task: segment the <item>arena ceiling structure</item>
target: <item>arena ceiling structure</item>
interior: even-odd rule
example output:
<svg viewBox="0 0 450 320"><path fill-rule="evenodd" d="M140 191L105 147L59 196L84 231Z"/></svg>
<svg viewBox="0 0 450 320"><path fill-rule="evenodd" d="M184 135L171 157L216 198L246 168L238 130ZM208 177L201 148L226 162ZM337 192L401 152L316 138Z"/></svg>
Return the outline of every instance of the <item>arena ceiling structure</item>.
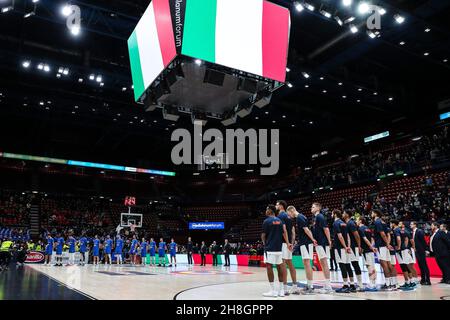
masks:
<svg viewBox="0 0 450 320"><path fill-rule="evenodd" d="M286 168L311 159L311 155L326 150L343 150L363 145L363 137L389 130L400 137L412 127L423 127L435 124L448 103L450 82L450 2L437 0L419 1L344 1L340 0L304 1L277 0L273 2L291 9L291 33L286 86L276 91L269 106L256 110L235 125L244 128L281 128L281 165ZM190 117L181 117L176 123L164 120L161 111L147 112L134 102L127 44L127 40L148 5L149 0L97 0L71 1L49 0L0 0L0 130L1 138L0 151L111 163L178 171L170 162L170 135L174 127L192 127ZM68 31L62 9L69 3L81 8L81 29L76 32ZM373 4L383 8L380 30L368 32L365 25L367 14L363 4ZM192 175L192 168L187 168L188 175ZM210 122L211 127L221 125Z"/></svg>

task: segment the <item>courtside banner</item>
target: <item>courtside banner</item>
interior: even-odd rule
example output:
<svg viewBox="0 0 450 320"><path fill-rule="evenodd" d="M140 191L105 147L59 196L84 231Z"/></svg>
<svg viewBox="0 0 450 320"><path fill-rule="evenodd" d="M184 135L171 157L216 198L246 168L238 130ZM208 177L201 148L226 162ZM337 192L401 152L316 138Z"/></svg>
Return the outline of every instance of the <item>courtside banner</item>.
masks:
<svg viewBox="0 0 450 320"><path fill-rule="evenodd" d="M25 263L30 264L39 264L44 263L45 257L44 252L36 251L29 251L31 252L27 253L27 257L25 261Z"/></svg>
<svg viewBox="0 0 450 320"><path fill-rule="evenodd" d="M189 224L189 230L223 230L225 226L224 227L224 222L192 222L190 223Z"/></svg>

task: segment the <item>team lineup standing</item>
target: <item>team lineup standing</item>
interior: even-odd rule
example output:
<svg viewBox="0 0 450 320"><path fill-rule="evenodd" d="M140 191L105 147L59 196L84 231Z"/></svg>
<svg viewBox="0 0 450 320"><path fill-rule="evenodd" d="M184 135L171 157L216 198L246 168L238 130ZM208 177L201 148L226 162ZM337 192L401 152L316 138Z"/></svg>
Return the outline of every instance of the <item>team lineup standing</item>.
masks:
<svg viewBox="0 0 450 320"><path fill-rule="evenodd" d="M416 251L423 257L422 248L417 249L415 240L422 235L423 231L417 228L417 223L411 222L412 233L407 230L403 222L391 220L380 211L375 209L371 211L371 226L367 219L361 216L355 218L352 210L332 210L331 217L333 221L331 231L322 210L322 205L316 202L311 205L312 223L309 223L306 216L298 212L294 206L288 206L284 200L278 200L275 205L268 205L265 212L266 218L263 223L261 239L264 245L264 256L270 288L263 296L268 297L283 297L290 294L341 293L392 291L400 290L405 291L413 290L421 285L430 285L428 268L421 258L422 280L419 281L415 267L416 257ZM298 289L295 268L292 264L292 253L296 237L306 274L306 285L302 290ZM332 251L339 267L343 282L343 286L335 290L331 287L330 278L330 271L328 265ZM315 250L323 275L320 288L315 290L313 284L313 272L311 264L314 256ZM376 255L380 263L381 269L384 275L384 282L378 289L377 284L377 274L375 266ZM397 272L394 265L398 262L401 267L404 279L404 284L400 286L397 279ZM367 267L368 275L367 284L363 283L361 263ZM287 270L289 270L293 285L289 288L287 284ZM277 269L279 282L275 284L274 265ZM294 220L297 226L297 235ZM419 241L418 245L423 246Z"/></svg>

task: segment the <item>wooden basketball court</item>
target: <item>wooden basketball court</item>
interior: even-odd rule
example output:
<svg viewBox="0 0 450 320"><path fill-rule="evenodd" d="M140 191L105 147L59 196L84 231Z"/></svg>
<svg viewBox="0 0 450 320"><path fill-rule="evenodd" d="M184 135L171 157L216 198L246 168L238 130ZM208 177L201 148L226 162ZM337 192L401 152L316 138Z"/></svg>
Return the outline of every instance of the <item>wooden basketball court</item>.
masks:
<svg viewBox="0 0 450 320"><path fill-rule="evenodd" d="M40 265L25 266L27 272L43 275L62 286L79 294L88 299L110 300L114 299L129 300L255 300L272 300L261 295L268 290L265 268L236 266L226 267L205 267L180 265L172 268L133 266L125 265L119 266L113 265L56 267ZM424 286L411 291L380 292L345 294L337 294L291 295L284 298L274 298L278 300L422 300L441 300L450 299L450 285L438 284L439 279L434 278L432 286ZM332 271L332 284L334 288L338 288L342 285L339 273ZM314 272L315 288L322 288L322 272ZM306 283L304 270L298 269L296 273L301 286ZM378 273L378 283L382 281L382 275ZM362 279L366 282L368 274L364 274ZM399 284L403 282L399 276ZM61 295L60 299L66 298Z"/></svg>

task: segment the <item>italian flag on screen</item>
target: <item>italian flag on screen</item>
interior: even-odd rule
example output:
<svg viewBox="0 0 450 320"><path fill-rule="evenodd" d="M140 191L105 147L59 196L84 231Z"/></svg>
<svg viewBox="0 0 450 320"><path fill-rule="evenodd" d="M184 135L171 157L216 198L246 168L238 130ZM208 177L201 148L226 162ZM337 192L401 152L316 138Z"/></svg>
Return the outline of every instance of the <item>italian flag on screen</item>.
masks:
<svg viewBox="0 0 450 320"><path fill-rule="evenodd" d="M153 0L145 12L129 39L128 44L133 82L136 102L140 98L145 91L177 55L172 24L171 12L168 0Z"/></svg>
<svg viewBox="0 0 450 320"><path fill-rule="evenodd" d="M290 14L288 9L264 0L186 0L186 10L182 50L182 54L258 75L285 83L290 27Z"/></svg>
<svg viewBox="0 0 450 320"><path fill-rule="evenodd" d="M186 4L183 39L181 53L184 55L240 70L285 83L290 27L290 14L288 9L264 0L184 0ZM129 39L128 44L135 97L136 102L160 74L172 61L177 56L171 11L169 0L152 0L150 4Z"/></svg>

